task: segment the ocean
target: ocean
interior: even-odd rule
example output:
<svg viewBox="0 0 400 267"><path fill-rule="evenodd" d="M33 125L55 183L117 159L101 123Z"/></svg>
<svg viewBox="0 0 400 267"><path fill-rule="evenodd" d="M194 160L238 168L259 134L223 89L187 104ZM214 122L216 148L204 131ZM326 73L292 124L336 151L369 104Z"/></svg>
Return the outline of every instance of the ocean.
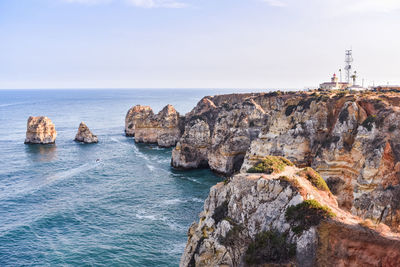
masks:
<svg viewBox="0 0 400 267"><path fill-rule="evenodd" d="M137 104L150 105L156 113L167 104L172 104L182 115L190 111L203 96L233 92L228 90L185 90L181 89L111 90L0 90L0 266L177 266L187 240L187 231L192 222L197 220L210 187L223 179L208 170L177 171L170 167L171 150L148 144L135 144L134 138L124 136L124 119L129 108ZM55 145L24 145L27 118L31 116L48 116L55 124L58 134ZM73 141L81 120L99 137L99 144L81 144Z"/></svg>

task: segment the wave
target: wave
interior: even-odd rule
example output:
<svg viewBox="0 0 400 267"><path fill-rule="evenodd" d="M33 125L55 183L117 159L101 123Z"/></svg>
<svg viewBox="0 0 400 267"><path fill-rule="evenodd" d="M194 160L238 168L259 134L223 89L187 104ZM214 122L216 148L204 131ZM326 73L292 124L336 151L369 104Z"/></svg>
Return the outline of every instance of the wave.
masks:
<svg viewBox="0 0 400 267"><path fill-rule="evenodd" d="M18 102L16 103L10 103L4 104L0 104L0 107L5 107L17 105L29 103L30 102Z"/></svg>
<svg viewBox="0 0 400 267"><path fill-rule="evenodd" d="M188 202L185 200L181 200L183 199L174 198L176 199L170 199L163 201L163 204L168 205L173 205L185 202Z"/></svg>
<svg viewBox="0 0 400 267"><path fill-rule="evenodd" d="M204 203L204 199L196 198L195 197L190 200L193 202Z"/></svg>
<svg viewBox="0 0 400 267"><path fill-rule="evenodd" d="M145 210L137 210L139 211L135 214L136 218L140 219L144 219L154 221L165 221L168 219L160 215L147 213Z"/></svg>
<svg viewBox="0 0 400 267"><path fill-rule="evenodd" d="M93 163L86 163L78 167L63 171L47 176L45 176L43 180L37 181L30 181L27 183L22 183L18 184L14 190L8 190L7 194L2 194L0 198L1 200L5 199L16 198L16 197L34 193L44 187L52 184L55 182L67 179L72 177L78 174L95 168L99 166L103 166L103 163L99 162Z"/></svg>
<svg viewBox="0 0 400 267"><path fill-rule="evenodd" d="M92 169L102 164L101 162L96 162L95 164L91 163L86 163L78 167L70 169L66 171L59 172L53 175L46 177L46 180L50 182L52 182L58 180L62 180L68 178L69 178L85 171L91 170Z"/></svg>

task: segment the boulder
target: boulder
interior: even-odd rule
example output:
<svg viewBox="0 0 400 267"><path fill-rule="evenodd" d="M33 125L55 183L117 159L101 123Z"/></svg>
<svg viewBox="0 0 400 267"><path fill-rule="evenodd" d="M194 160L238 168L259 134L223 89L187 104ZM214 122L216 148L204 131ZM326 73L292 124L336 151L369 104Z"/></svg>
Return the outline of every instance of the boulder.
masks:
<svg viewBox="0 0 400 267"><path fill-rule="evenodd" d="M81 122L79 126L78 131L75 137L75 141L86 143L96 143L98 142L98 138L97 136L92 134L92 133L85 123L83 122Z"/></svg>
<svg viewBox="0 0 400 267"><path fill-rule="evenodd" d="M26 135L25 144L48 144L55 143L57 133L55 129L55 126L49 118L44 116L40 116L36 117L30 116L27 122L27 128Z"/></svg>

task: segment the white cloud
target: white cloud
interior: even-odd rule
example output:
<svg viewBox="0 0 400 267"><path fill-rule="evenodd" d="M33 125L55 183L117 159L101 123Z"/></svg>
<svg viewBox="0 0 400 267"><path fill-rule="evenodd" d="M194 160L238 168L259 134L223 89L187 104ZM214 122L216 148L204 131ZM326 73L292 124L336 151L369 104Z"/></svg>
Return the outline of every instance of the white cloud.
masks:
<svg viewBox="0 0 400 267"><path fill-rule="evenodd" d="M70 3L74 3L90 5L100 4L110 2L113 0L62 0L65 2Z"/></svg>
<svg viewBox="0 0 400 267"><path fill-rule="evenodd" d="M376 12L383 13L387 13L395 11L400 9L400 1L398 0L354 0L350 1L347 1L347 4L344 4L346 11L353 13L378 13Z"/></svg>
<svg viewBox="0 0 400 267"><path fill-rule="evenodd" d="M283 2L285 1L279 0L262 0L262 1L267 3L268 5L276 7L283 7L287 6L287 3Z"/></svg>
<svg viewBox="0 0 400 267"><path fill-rule="evenodd" d="M145 8L182 8L187 6L187 4L173 0L127 0L128 3L135 6Z"/></svg>
<svg viewBox="0 0 400 267"><path fill-rule="evenodd" d="M68 3L75 3L79 4L92 5L101 4L120 1L125 2L126 4L138 7L145 8L182 8L187 6L187 4L176 0L61 0Z"/></svg>

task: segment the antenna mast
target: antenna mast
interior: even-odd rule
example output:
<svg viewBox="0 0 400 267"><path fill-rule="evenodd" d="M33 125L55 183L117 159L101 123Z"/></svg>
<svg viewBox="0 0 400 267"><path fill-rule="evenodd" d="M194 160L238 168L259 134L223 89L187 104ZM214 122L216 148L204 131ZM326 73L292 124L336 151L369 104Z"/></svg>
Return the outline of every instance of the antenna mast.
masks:
<svg viewBox="0 0 400 267"><path fill-rule="evenodd" d="M346 77L347 83L349 83L350 85L351 74L353 58L352 54L352 50L346 50L345 63L347 64L345 65Z"/></svg>

